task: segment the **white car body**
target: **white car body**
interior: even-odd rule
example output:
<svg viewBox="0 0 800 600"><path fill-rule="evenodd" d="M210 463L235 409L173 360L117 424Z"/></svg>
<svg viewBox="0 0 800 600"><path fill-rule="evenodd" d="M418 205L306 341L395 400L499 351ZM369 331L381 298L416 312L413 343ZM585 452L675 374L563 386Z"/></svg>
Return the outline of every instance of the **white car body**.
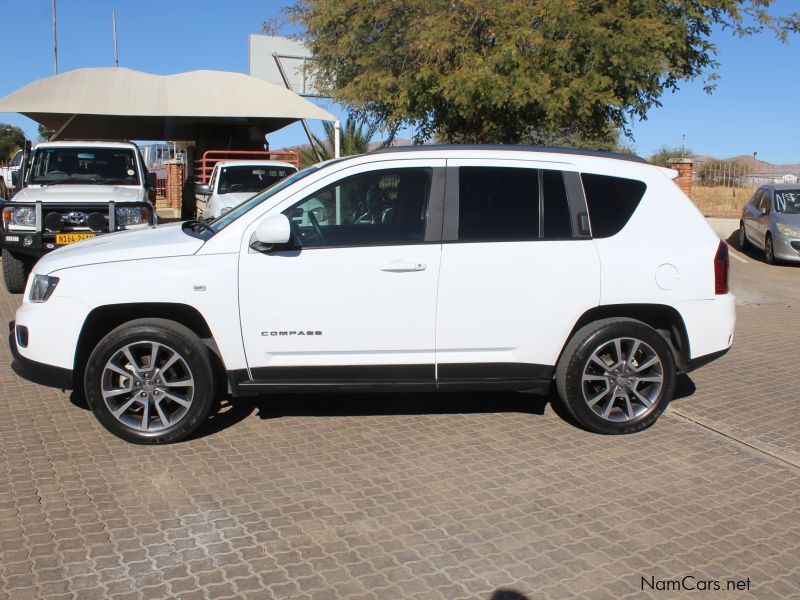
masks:
<svg viewBox="0 0 800 600"><path fill-rule="evenodd" d="M13 180L13 173L19 171L23 156L23 150L18 150L5 166L0 166L0 190L4 189L5 193L10 195L12 190L15 188ZM2 199L2 194L0 194L0 199Z"/></svg>
<svg viewBox="0 0 800 600"><path fill-rule="evenodd" d="M291 174L297 171L296 167L289 163L279 161L257 160L226 160L216 164L209 179L209 187L210 195L206 197L197 196L197 211L199 219L210 218L216 218L251 197L257 192L250 191L244 192L231 192L225 193L220 189L221 179L220 174L229 167L257 167L265 169L281 169Z"/></svg>
<svg viewBox="0 0 800 600"><path fill-rule="evenodd" d="M573 331L591 315L631 315L643 319L653 311L674 316L676 360L679 370L687 370L725 352L731 346L735 322L734 295L715 291L715 259L721 243L697 209L671 180L676 173L640 162L587 153L515 149L422 147L400 152L379 152L337 161L298 177L212 235L173 224L143 231L115 233L47 254L35 267L34 274L60 278L51 297L46 302L30 302L31 276L15 325L27 328L27 346L15 350L27 364L45 366L62 383L81 371L87 354L80 341L98 315L122 306L127 314L158 317L158 306L176 306L171 314L186 310L206 323L208 341L223 363L233 394L291 388L318 389L335 379L341 389L397 384L407 390L496 384L504 389L545 388ZM421 167L439 172L449 188L456 168L472 166L556 170L578 182L582 173L631 179L647 186L640 202L620 232L602 239L588 234L572 239L505 242L453 240L448 215L449 197L441 185L444 226L418 243L310 248L295 252L259 252L250 247L260 224L338 180L374 172Z"/></svg>

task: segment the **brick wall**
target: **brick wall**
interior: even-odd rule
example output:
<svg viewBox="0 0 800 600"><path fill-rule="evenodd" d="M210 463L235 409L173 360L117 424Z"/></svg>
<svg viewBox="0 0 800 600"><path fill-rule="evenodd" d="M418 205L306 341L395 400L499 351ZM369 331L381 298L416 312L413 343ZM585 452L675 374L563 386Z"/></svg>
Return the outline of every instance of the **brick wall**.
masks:
<svg viewBox="0 0 800 600"><path fill-rule="evenodd" d="M180 211L182 207L182 195L184 180L183 170L184 166L182 163L169 161L167 165L166 192L163 207Z"/></svg>
<svg viewBox="0 0 800 600"><path fill-rule="evenodd" d="M692 181L694 160L690 158L677 158L669 160L670 166L678 172L678 176L676 182L679 187L687 196L692 197Z"/></svg>

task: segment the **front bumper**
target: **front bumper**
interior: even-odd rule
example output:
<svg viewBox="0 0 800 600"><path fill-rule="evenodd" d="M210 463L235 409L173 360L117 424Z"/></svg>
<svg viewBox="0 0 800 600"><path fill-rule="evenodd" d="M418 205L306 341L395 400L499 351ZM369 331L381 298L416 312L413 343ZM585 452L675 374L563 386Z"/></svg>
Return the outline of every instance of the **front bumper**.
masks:
<svg viewBox="0 0 800 600"><path fill-rule="evenodd" d="M773 232L773 245L775 257L780 260L792 262L800 262L800 238L791 237L785 236L777 232Z"/></svg>
<svg viewBox="0 0 800 600"><path fill-rule="evenodd" d="M116 223L116 208L147 208L149 213L148 222L133 226L138 227L153 225L156 221L155 212L152 206L145 202L129 202L119 203L111 202L103 204L59 203L40 203L12 202L7 203L16 207L33 207L36 215L36 229L24 230L10 230L0 229L0 248L12 250L16 253L39 257L66 244L56 242L58 233L90 234L95 236L123 230L126 228ZM84 220L77 225L69 225L70 229L57 232L48 231L42 223L49 212L67 213L83 215ZM98 213L104 220L104 226L96 230L89 228L86 220L91 213Z"/></svg>
<svg viewBox="0 0 800 600"><path fill-rule="evenodd" d="M15 322L11 321L9 325L9 346L13 358L11 368L20 377L37 384L62 389L74 389L73 371L37 362L21 356L17 346L17 332Z"/></svg>

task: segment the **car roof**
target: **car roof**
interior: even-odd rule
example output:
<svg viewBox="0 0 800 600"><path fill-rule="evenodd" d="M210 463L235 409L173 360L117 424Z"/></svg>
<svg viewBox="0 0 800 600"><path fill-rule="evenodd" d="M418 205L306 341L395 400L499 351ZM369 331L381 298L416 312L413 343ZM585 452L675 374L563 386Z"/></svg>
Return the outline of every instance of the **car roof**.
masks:
<svg viewBox="0 0 800 600"><path fill-rule="evenodd" d="M466 144L452 144L450 145L432 145L398 146L383 148L372 151L368 154L401 153L405 152L478 150L554 154L584 156L619 160L644 164L651 164L646 160L636 155L575 148L567 148L551 146L494 145Z"/></svg>
<svg viewBox="0 0 800 600"><path fill-rule="evenodd" d="M137 145L129 141L112 141L90 140L66 140L64 141L59 141L43 142L36 145L36 148L61 147L102 147L125 148L131 148L139 150Z"/></svg>
<svg viewBox="0 0 800 600"><path fill-rule="evenodd" d="M800 183L775 183L771 184L766 184L765 187L770 187L776 190L783 190L792 189L796 190L800 187Z"/></svg>
<svg viewBox="0 0 800 600"><path fill-rule="evenodd" d="M220 161L215 164L221 167L238 166L271 166L290 167L296 170L296 166L290 163L281 161L263 160L233 160L228 160Z"/></svg>

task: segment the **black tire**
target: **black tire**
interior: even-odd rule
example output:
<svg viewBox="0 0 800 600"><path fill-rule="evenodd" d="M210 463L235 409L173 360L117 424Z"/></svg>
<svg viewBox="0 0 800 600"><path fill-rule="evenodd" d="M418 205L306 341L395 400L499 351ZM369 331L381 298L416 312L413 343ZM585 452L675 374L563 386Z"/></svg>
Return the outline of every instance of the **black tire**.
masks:
<svg viewBox="0 0 800 600"><path fill-rule="evenodd" d="M8 292L14 294L20 294L24 292L28 276L31 269L31 260L18 256L8 250L3 250L2 255L3 277L5 286Z"/></svg>
<svg viewBox="0 0 800 600"><path fill-rule="evenodd" d="M768 231L765 238L765 263L772 265L777 262L774 253L774 243L771 235Z"/></svg>
<svg viewBox="0 0 800 600"><path fill-rule="evenodd" d="M746 236L745 226L743 221L741 221L739 231L739 250L745 250L750 245Z"/></svg>
<svg viewBox="0 0 800 600"><path fill-rule="evenodd" d="M558 391L565 407L580 425L590 431L603 434L625 434L640 431L652 425L666 408L674 393L676 382L675 360L670 346L661 334L646 324L632 319L615 318L599 320L589 324L577 331L567 344L558 363L555 377ZM649 407L639 402L642 413L621 421L610 420L596 413L590 406L584 395L583 375L593 353L605 344L611 343L617 337L643 342L660 360L662 383L660 390ZM614 406L617 402L612 399L608 402Z"/></svg>
<svg viewBox="0 0 800 600"><path fill-rule="evenodd" d="M190 329L178 323L162 319L138 319L119 326L104 337L94 349L88 361L84 376L84 385L87 401L95 416L105 428L115 435L127 441L140 444L162 444L176 442L186 438L206 420L216 400L215 373L208 348L203 343ZM137 429L125 423L114 415L104 399L101 387L109 372L105 371L106 364L125 347L137 343L142 344L157 343L178 354L182 358L181 369L188 372L194 382L190 404L183 415L168 426L157 419L153 409L149 408L153 425L163 428L152 431ZM148 398L146 402L155 408L155 400ZM151 364L146 369L153 369Z"/></svg>

